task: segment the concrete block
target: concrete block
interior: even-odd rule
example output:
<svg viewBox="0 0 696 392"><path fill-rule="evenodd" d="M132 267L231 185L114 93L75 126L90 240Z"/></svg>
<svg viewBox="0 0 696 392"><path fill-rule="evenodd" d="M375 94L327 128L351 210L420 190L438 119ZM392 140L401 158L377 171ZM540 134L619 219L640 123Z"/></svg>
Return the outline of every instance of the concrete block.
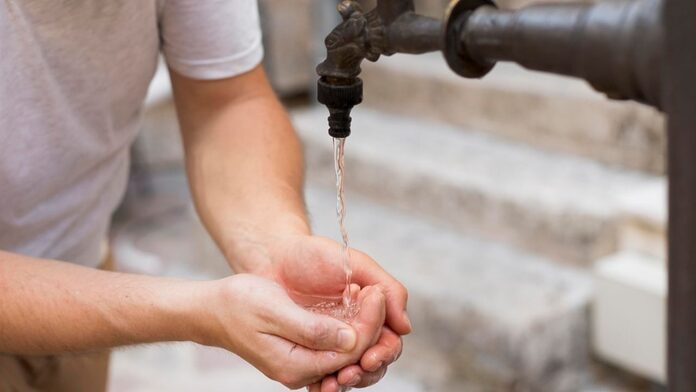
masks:
<svg viewBox="0 0 696 392"><path fill-rule="evenodd" d="M596 353L604 359L653 380L664 383L666 376L666 316L667 276L665 263L653 260L646 256L633 252L622 252L598 261L594 270L596 291L593 306L592 326L593 330L593 346Z"/></svg>

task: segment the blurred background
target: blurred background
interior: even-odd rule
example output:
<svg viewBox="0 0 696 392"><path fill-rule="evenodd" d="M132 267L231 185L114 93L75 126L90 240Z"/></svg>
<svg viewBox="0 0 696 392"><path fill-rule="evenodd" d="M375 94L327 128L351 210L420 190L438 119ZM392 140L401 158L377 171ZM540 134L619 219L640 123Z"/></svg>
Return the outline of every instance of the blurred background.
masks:
<svg viewBox="0 0 696 392"><path fill-rule="evenodd" d="M530 72L509 64L500 64L483 80L464 80L452 74L439 54L418 56L398 55L363 65L365 101L353 111L353 134L346 143L347 224L353 246L368 252L410 289L409 311L416 331L406 338L403 357L373 391L662 391L665 374L665 143L664 120L657 112L637 104L609 102L582 81ZM111 239L118 270L199 279L220 278L232 273L196 218L187 188L182 151L167 73L163 64L150 88L141 135L132 150L133 162L129 191L115 218ZM303 140L307 165L307 202L316 234L337 238L332 141L326 131L326 109L314 103L315 66L322 57L322 39L338 21L334 0L260 0L266 50L265 65L277 92L284 101ZM227 351L179 343L119 349L112 357L110 391L285 391ZM447 0L418 0L417 12L442 17ZM504 0L499 5L512 8L527 4L529 0Z"/></svg>

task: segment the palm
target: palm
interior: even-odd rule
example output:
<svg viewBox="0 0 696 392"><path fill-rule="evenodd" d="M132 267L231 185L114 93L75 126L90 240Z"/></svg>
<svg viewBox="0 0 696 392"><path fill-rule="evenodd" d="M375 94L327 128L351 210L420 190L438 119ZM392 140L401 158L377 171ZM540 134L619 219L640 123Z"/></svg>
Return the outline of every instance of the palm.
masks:
<svg viewBox="0 0 696 392"><path fill-rule="evenodd" d="M296 302L308 306L323 302L340 299L346 285L346 276L343 266L343 251L341 245L328 239L316 237L300 237L278 245L278 250L273 256L273 274L276 281L283 285Z"/></svg>
<svg viewBox="0 0 696 392"><path fill-rule="evenodd" d="M273 264L265 273L282 286L295 302L306 307L329 301L339 302L342 297L346 283L343 248L339 243L325 238L308 236L291 236L278 241L268 253ZM362 287L375 285L381 287L387 297L387 314L403 334L411 331L404 312L406 297L405 289L382 269L368 256L358 251L351 251L351 266L354 272L354 283L350 290L355 298ZM359 365L354 365L341 369L335 376L327 376L322 382L328 385L335 385L334 390L338 390L338 378L346 382L356 375L360 375L363 379L358 386L363 387L373 384L383 376L387 366L397 358L401 350L401 340L399 334L393 332L390 324L383 328L378 342L364 353ZM310 390L315 391L319 390L319 384L314 384Z"/></svg>

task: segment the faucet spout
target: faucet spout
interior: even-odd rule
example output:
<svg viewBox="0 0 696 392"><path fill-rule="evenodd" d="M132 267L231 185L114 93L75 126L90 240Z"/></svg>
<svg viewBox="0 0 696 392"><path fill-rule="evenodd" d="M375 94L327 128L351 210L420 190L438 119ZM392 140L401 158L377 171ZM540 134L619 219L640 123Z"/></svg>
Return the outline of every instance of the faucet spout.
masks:
<svg viewBox="0 0 696 392"><path fill-rule="evenodd" d="M344 20L326 37L325 44L327 51L326 59L317 66L317 72L320 77L318 84L318 101L329 108L329 134L334 137L347 137L350 133L350 113L353 107L362 102L362 82L359 77L361 70L360 66L363 60L377 61L381 55L391 55L395 53L410 53L415 54L442 50L444 43L443 35L444 30L442 21L419 15L414 12L413 0L379 0L375 8L366 14L356 0L343 0L338 6L338 11Z"/></svg>

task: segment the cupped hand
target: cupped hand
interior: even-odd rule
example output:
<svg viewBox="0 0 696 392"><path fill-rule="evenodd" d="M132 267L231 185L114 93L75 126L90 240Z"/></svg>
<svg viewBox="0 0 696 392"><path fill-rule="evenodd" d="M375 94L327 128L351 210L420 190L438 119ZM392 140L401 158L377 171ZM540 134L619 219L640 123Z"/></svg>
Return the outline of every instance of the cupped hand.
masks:
<svg viewBox="0 0 696 392"><path fill-rule="evenodd" d="M335 374L325 377L321 381L309 386L309 392L337 392L342 391L344 387L364 388L373 385L382 379L386 373L389 365L398 359L401 353L401 337L392 331L387 327L383 327L378 343L369 349L363 356L359 364L354 364L343 368ZM386 362L375 362L377 358L388 358Z"/></svg>
<svg viewBox="0 0 696 392"><path fill-rule="evenodd" d="M343 267L343 247L335 241L326 238L306 235L293 235L277 240L269 251L271 263L260 273L277 281L299 300L315 297L328 298L340 298L346 283ZM350 264L352 271L352 282L361 287L374 286L381 288L386 297L386 325L399 335L410 334L411 326L406 310L407 292L404 286L385 271L374 260L364 253L350 248Z"/></svg>
<svg viewBox="0 0 696 392"><path fill-rule="evenodd" d="M380 337L380 331L385 320L385 297L380 288L368 287L355 293L360 310L350 325L331 317L310 312L295 303L278 283L262 277L248 274L239 274L217 282L215 292L203 306L207 310L201 322L205 325L200 343L222 347L238 354L270 378L280 382L290 388L295 389L320 381L327 375L358 362L366 351L375 344Z"/></svg>
<svg viewBox="0 0 696 392"><path fill-rule="evenodd" d="M403 285L381 268L374 260L364 253L350 249L350 265L352 269L352 282L360 287L374 286L379 287L386 297L386 323L376 344L365 351L357 365L343 368L336 375L327 377L322 382L322 392L339 391L339 385L345 386L364 387L374 384L385 374L387 366L394 362L401 354L402 346L401 335L407 334L412 330L406 311L407 292ZM269 252L272 262L263 273L281 284L290 294L296 302L306 305L310 305L319 298L333 298L340 299L346 283L343 265L343 249L341 245L329 239L303 235L287 237L276 242ZM313 385L310 390L319 390L317 385Z"/></svg>

